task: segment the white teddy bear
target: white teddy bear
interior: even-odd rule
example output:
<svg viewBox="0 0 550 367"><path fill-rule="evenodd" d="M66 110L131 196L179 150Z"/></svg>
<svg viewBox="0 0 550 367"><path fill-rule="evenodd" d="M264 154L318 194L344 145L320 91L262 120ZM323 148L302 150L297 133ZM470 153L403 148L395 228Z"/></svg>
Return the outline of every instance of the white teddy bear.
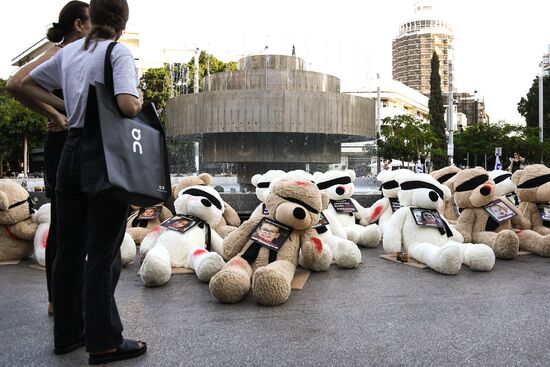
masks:
<svg viewBox="0 0 550 367"><path fill-rule="evenodd" d="M397 170L386 170L379 173L376 179L381 182L381 186L382 198L377 201L370 207L366 211L365 217L361 220L360 224L365 225L372 223L376 223L379 225L382 235L383 236L386 225L393 213L399 209L400 205L398 195L400 188L397 180L402 176L415 175L413 171L405 169L401 169Z"/></svg>
<svg viewBox="0 0 550 367"><path fill-rule="evenodd" d="M399 199L402 207L394 213L387 224L383 240L384 250L388 253L394 253L406 251L410 257L427 265L432 269L443 274L457 274L463 263L469 266L472 270L481 271L489 271L494 267L495 256L491 248L483 244L462 243L463 238L437 210L451 194L449 189L427 174L417 174L413 176L402 177L399 181L400 186Z"/></svg>
<svg viewBox="0 0 550 367"><path fill-rule="evenodd" d="M322 250L331 253L335 264L341 268L355 268L361 263L362 257L361 252L355 243L347 239L347 235L345 230L336 217L325 208L322 213L328 223L326 225L322 223L314 227L323 243L328 245L330 251ZM295 170L287 172L286 179L294 181L308 181L315 182L313 175L303 170ZM327 269L310 269L318 271Z"/></svg>
<svg viewBox="0 0 550 367"><path fill-rule="evenodd" d="M180 192L174 204L177 215L169 220L169 224L165 222L163 227L151 231L143 240L140 250L146 254L140 270L141 278L146 286L159 286L165 284L171 277L172 267L186 267L194 270L198 278L205 282L209 282L210 278L223 268L225 262L220 254L222 253L222 238L212 227L219 223L224 210L224 205L219 193L210 186L189 186Z"/></svg>
<svg viewBox="0 0 550 367"><path fill-rule="evenodd" d="M346 232L347 239L361 246L370 247L377 247L381 238L381 233L378 225L372 224L365 226L356 224L356 219L360 220L364 218L367 210L359 204L352 196L354 191L355 172L351 170L346 171L327 171L326 173L318 172L314 174L315 181L319 189L328 193L330 202L326 212L330 213L343 227Z"/></svg>
<svg viewBox="0 0 550 367"><path fill-rule="evenodd" d="M40 265L45 266L45 261L47 241L49 233L49 229L51 220L51 207L50 202L41 206L36 212L32 214L32 221L38 224L38 227L34 237L34 257Z"/></svg>
<svg viewBox="0 0 550 367"><path fill-rule="evenodd" d="M267 197L270 193L270 184L281 179L285 178L286 174L283 170L270 170L262 174L256 174L251 178L251 182L255 187L256 196L261 203L253 212L250 217L253 217L257 215L265 215L267 210L264 203Z"/></svg>

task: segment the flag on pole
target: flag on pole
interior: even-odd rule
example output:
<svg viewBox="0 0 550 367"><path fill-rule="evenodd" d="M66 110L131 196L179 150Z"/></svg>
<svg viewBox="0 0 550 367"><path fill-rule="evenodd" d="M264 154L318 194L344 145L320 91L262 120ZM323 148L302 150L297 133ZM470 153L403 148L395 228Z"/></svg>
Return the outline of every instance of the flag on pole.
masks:
<svg viewBox="0 0 550 367"><path fill-rule="evenodd" d="M416 173L423 173L423 168L420 158L419 158L416 165Z"/></svg>
<svg viewBox="0 0 550 367"><path fill-rule="evenodd" d="M495 164L495 168L493 169L498 170L502 170L502 165L501 163L498 155L496 155Z"/></svg>

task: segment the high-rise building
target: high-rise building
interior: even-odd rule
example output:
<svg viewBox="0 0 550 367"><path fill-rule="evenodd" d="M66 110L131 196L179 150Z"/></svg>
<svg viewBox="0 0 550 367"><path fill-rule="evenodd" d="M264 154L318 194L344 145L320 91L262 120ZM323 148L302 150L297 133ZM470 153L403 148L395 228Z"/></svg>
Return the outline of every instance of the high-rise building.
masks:
<svg viewBox="0 0 550 367"><path fill-rule="evenodd" d="M392 75L394 79L426 95L430 94L430 79L432 55L434 51L438 54L440 62L441 87L444 92L448 90L448 47L453 41L453 31L451 25L440 17L432 1L417 1L415 5L415 14L413 19L404 22L400 25L399 34L392 42Z"/></svg>

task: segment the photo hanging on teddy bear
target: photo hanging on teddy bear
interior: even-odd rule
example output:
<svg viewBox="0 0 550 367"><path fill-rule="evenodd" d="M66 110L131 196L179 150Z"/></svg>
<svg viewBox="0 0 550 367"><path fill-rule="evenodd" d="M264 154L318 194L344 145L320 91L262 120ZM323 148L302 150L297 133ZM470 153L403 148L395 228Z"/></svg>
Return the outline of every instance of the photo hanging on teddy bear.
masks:
<svg viewBox="0 0 550 367"><path fill-rule="evenodd" d="M178 215L164 221L161 226L171 230L177 231L181 233L184 233L199 223L199 222L192 218L182 215Z"/></svg>
<svg viewBox="0 0 550 367"><path fill-rule="evenodd" d="M328 220L325 215L321 212L320 214L320 218L317 224L312 227L314 229L321 228L319 227L324 227L330 224Z"/></svg>
<svg viewBox="0 0 550 367"><path fill-rule="evenodd" d="M550 221L550 205L548 204L538 204L537 207L542 220L545 221Z"/></svg>
<svg viewBox="0 0 550 367"><path fill-rule="evenodd" d="M291 233L291 228L268 218L263 218L256 226L249 236L250 239L270 249L277 251L282 247Z"/></svg>
<svg viewBox="0 0 550 367"><path fill-rule="evenodd" d="M351 199L341 199L343 200L331 201L331 202L334 208L337 213L353 213L358 212L358 211Z"/></svg>
<svg viewBox="0 0 550 367"><path fill-rule="evenodd" d="M491 217L499 223L508 220L518 214L513 210L500 199L497 199L485 206L484 205L484 209L488 212Z"/></svg>
<svg viewBox="0 0 550 367"><path fill-rule="evenodd" d="M140 208L137 218L139 220L145 220L156 219L160 218L162 209L162 206L156 206L152 207L148 207Z"/></svg>
<svg viewBox="0 0 550 367"><path fill-rule="evenodd" d="M415 221L417 225L422 226L445 228L445 226L441 217L437 210L433 209L411 208L412 213Z"/></svg>

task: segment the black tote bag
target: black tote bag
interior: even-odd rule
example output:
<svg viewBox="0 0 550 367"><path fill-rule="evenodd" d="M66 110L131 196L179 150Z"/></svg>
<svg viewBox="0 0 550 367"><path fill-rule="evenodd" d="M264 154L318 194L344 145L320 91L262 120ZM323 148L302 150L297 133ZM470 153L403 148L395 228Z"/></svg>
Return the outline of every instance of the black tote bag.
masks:
<svg viewBox="0 0 550 367"><path fill-rule="evenodd" d="M129 118L120 113L114 92L112 69L110 58L113 49L117 43L113 41L107 48L105 59L105 85L98 83L89 86L85 122L81 143L81 190L90 195L101 194L110 196L113 200L143 207L152 206L168 199L171 187L165 134L153 104L144 104L140 113L136 117Z"/></svg>

